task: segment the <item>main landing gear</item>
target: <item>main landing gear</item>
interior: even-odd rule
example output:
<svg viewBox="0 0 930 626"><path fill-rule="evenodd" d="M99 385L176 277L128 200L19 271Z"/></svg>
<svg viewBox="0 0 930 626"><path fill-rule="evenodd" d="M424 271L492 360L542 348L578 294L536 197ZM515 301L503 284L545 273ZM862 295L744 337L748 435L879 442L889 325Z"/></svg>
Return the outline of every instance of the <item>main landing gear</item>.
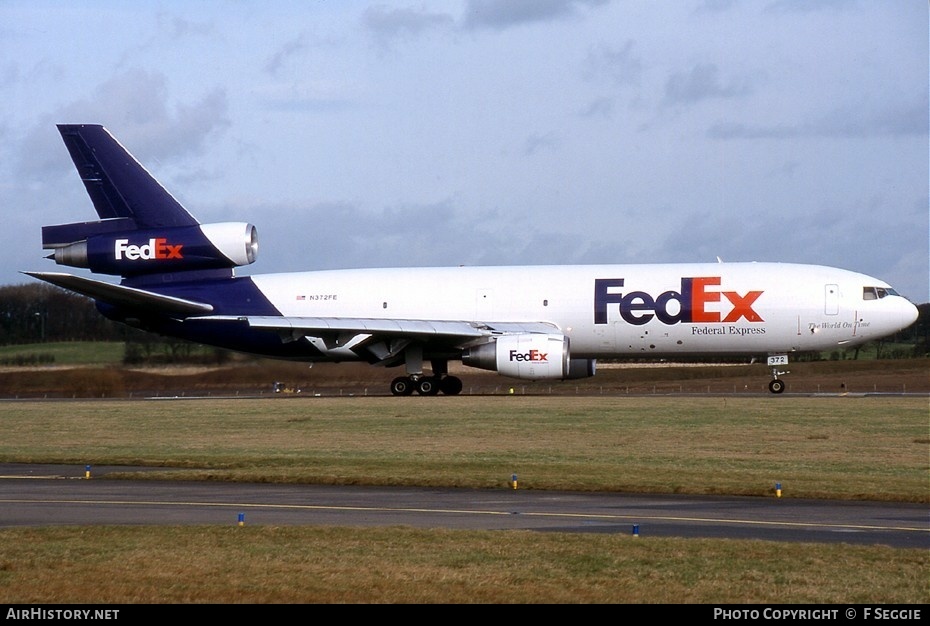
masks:
<svg viewBox="0 0 930 626"><path fill-rule="evenodd" d="M423 375L423 366L422 346L413 344L404 351L404 361L408 375L394 378L390 386L391 393L396 396L410 396L415 390L419 395L434 396L440 393L447 395L457 395L462 391L463 385L461 380L457 377L448 375L448 360L439 358L433 359L431 363L433 375Z"/></svg>
<svg viewBox="0 0 930 626"><path fill-rule="evenodd" d="M410 396L415 391L420 395L430 396L437 395L441 392L446 395L458 395L462 390L463 386L462 381L458 377L446 375L422 376L401 376L392 380L390 387L391 393L396 396Z"/></svg>
<svg viewBox="0 0 930 626"><path fill-rule="evenodd" d="M455 376L449 376L449 362L445 359L433 359L431 363L433 370L432 377L423 373L423 355L421 346L415 344L404 350L404 364L407 368L407 375L398 377L391 381L391 393L397 396L409 396L415 391L422 396L435 396L441 392L448 396L458 395L462 390L462 379Z"/></svg>

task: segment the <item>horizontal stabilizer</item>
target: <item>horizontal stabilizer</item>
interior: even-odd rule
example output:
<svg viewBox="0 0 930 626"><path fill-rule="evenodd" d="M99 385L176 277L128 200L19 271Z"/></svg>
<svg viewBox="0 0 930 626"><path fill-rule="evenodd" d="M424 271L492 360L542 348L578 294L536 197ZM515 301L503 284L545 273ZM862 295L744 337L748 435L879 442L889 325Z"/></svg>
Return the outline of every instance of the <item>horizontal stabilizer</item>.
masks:
<svg viewBox="0 0 930 626"><path fill-rule="evenodd" d="M42 226L42 243L44 249L48 249L65 246L78 241L85 240L92 236L104 234L136 230L135 221L129 218L113 218L92 222L84 222L69 224Z"/></svg>
<svg viewBox="0 0 930 626"><path fill-rule="evenodd" d="M179 315L200 315L212 312L214 308L209 304L159 294L144 290L62 273L42 272L22 272L25 274L52 284L112 305L141 309L164 314Z"/></svg>

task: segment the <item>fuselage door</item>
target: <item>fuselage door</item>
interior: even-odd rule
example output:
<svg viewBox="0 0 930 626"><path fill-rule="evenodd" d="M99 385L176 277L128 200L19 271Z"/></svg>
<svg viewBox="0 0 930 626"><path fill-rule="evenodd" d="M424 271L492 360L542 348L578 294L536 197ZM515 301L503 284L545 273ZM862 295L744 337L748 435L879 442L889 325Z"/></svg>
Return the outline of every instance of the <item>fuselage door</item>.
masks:
<svg viewBox="0 0 930 626"><path fill-rule="evenodd" d="M825 284L825 307L824 311L826 315L837 315L839 311L839 292L838 285L834 284Z"/></svg>

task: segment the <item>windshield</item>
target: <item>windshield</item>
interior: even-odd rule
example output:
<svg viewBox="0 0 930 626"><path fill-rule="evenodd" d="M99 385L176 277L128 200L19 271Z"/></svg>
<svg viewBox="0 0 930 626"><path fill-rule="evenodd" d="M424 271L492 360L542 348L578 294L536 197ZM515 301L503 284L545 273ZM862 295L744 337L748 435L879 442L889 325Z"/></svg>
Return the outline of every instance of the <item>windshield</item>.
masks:
<svg viewBox="0 0 930 626"><path fill-rule="evenodd" d="M890 295L899 295L895 290L889 287L875 287L867 286L863 288L863 300L874 300L883 298Z"/></svg>

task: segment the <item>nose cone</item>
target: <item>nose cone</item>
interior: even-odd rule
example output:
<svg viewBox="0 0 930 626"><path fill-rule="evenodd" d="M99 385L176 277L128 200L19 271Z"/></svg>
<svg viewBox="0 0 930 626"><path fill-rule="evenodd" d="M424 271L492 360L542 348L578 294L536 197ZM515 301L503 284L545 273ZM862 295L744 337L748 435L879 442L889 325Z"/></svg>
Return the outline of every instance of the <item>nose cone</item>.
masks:
<svg viewBox="0 0 930 626"><path fill-rule="evenodd" d="M878 300L872 301L876 306L868 313L862 316L862 319L871 320L871 324L866 328L860 328L856 334L863 339L867 338L875 340L892 335L910 326L918 319L919 313L918 308L907 299L896 294L887 296Z"/></svg>
<svg viewBox="0 0 930 626"><path fill-rule="evenodd" d="M906 328L916 322L919 316L919 311L916 306L904 297L899 297L900 303L898 304L899 312L899 317L901 322L900 329Z"/></svg>

